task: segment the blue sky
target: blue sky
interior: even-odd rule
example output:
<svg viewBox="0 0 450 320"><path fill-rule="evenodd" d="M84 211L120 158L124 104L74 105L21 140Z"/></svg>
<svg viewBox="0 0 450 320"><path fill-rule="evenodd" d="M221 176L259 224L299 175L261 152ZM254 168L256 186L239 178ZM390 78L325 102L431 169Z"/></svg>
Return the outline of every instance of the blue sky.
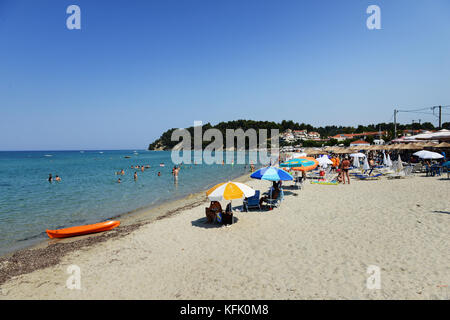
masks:
<svg viewBox="0 0 450 320"><path fill-rule="evenodd" d="M245 119L281 121L285 119L317 125L354 125L392 121L393 108L398 107L404 109L450 104L450 2L446 0L413 1L399 0L343 1L183 0L114 1L56 0L0 0L0 150L27 150L144 148L168 128L192 126L195 119L215 123L228 120ZM382 30L368 30L366 26L366 8L372 4L380 5ZM81 9L81 30L67 30L66 25L66 7L76 3ZM413 114L399 114L399 122L431 121L436 125L438 120L430 116Z"/></svg>

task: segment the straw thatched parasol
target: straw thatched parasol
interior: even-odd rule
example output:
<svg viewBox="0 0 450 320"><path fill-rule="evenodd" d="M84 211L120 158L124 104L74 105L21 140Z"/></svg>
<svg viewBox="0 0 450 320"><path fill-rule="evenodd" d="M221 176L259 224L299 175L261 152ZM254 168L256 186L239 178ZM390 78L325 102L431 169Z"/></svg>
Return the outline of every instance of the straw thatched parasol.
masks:
<svg viewBox="0 0 450 320"><path fill-rule="evenodd" d="M306 151L307 155L316 155L327 154L327 151L321 150L316 150L312 149L314 150L308 150Z"/></svg>
<svg viewBox="0 0 450 320"><path fill-rule="evenodd" d="M337 150L334 152L337 154L346 154L354 152L350 149L346 148L341 148L343 149Z"/></svg>
<svg viewBox="0 0 450 320"><path fill-rule="evenodd" d="M422 145L424 147L433 147L437 146L437 144L432 142L428 142Z"/></svg>
<svg viewBox="0 0 450 320"><path fill-rule="evenodd" d="M370 150L384 150L386 149L386 145L374 145L376 146L372 146Z"/></svg>
<svg viewBox="0 0 450 320"><path fill-rule="evenodd" d="M450 148L450 143L444 142L441 143L435 146L435 148Z"/></svg>
<svg viewBox="0 0 450 320"><path fill-rule="evenodd" d="M401 149L408 150L417 150L422 149L422 146L419 144L415 143L411 143L409 144L405 144L405 146Z"/></svg>
<svg viewBox="0 0 450 320"><path fill-rule="evenodd" d="M370 150L371 146L369 145L362 145L360 146L351 147L353 148L351 149L355 148L357 150Z"/></svg>

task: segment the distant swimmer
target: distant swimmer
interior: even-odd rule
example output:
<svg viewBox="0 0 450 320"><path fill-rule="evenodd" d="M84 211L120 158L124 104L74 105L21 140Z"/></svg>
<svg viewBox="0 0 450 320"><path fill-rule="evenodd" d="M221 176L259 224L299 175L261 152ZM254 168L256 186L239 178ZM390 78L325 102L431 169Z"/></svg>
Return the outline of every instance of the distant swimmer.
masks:
<svg viewBox="0 0 450 320"><path fill-rule="evenodd" d="M55 181L56 181L60 182L61 180L61 178L57 175L56 174Z"/></svg>
<svg viewBox="0 0 450 320"><path fill-rule="evenodd" d="M161 172L157 172L159 173L156 175L161 176Z"/></svg>
<svg viewBox="0 0 450 320"><path fill-rule="evenodd" d="M141 171L144 172L144 168L145 170L144 166L141 166Z"/></svg>
<svg viewBox="0 0 450 320"><path fill-rule="evenodd" d="M125 173L123 168L120 172L121 175L124 175Z"/></svg>
<svg viewBox="0 0 450 320"><path fill-rule="evenodd" d="M137 178L137 172L135 172L134 175L134 179L136 182Z"/></svg>
<svg viewBox="0 0 450 320"><path fill-rule="evenodd" d="M53 179L52 176L52 174L49 174L48 182L51 183Z"/></svg>
<svg viewBox="0 0 450 320"><path fill-rule="evenodd" d="M121 180L122 179L118 178L117 183L121 183Z"/></svg>

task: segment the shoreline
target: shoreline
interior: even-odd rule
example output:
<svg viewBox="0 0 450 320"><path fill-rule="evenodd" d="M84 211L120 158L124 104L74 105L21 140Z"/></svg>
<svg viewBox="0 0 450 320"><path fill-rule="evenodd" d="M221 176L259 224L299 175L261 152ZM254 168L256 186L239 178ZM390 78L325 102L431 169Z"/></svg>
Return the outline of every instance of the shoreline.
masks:
<svg viewBox="0 0 450 320"><path fill-rule="evenodd" d="M89 247L113 238L119 238L129 234L143 226L172 216L180 213L186 210L200 206L208 200L205 194L208 188L198 192L159 204L137 209L130 212L124 213L108 219L120 219L121 223L119 227L106 232L84 235L70 238L52 239L43 240L20 249L15 250L0 256L0 285L14 277L26 274L41 269L57 265L65 255L71 252ZM250 175L246 173L233 179L235 181L244 183L250 180Z"/></svg>

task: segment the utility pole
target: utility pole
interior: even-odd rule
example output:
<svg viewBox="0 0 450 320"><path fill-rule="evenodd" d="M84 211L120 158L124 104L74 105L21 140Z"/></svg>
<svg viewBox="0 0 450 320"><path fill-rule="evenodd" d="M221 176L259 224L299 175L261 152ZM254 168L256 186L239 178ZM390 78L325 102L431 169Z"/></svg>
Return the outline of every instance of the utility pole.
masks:
<svg viewBox="0 0 450 320"><path fill-rule="evenodd" d="M439 129L442 129L441 124L442 116L442 112L441 114L442 110L442 106L439 106Z"/></svg>
<svg viewBox="0 0 450 320"><path fill-rule="evenodd" d="M394 113L394 139L397 139L397 114L398 112L395 108Z"/></svg>

